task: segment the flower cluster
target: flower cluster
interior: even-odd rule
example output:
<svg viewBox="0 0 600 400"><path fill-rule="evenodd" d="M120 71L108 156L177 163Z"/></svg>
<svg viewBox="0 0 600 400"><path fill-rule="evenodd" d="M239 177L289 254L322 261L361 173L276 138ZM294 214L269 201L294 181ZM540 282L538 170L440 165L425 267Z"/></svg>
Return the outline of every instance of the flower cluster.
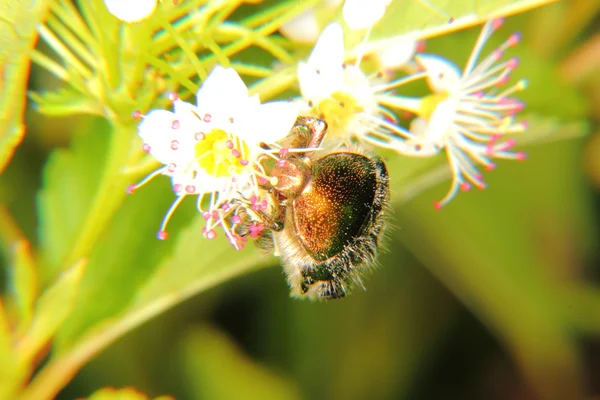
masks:
<svg viewBox="0 0 600 400"><path fill-rule="evenodd" d="M413 55L421 71L392 81L385 81L383 73L369 76L362 72L359 59L353 64L346 64L342 28L338 23L328 26L319 39L307 62L298 66L298 77L302 95L308 105L306 112L324 119L329 124L331 136L339 138L343 144L356 141L393 150L405 156L431 157L445 150L452 175L452 185L445 197L434 205L439 209L451 200L459 190L467 191L473 185L478 188L486 187L477 164L488 170L495 168L492 159L525 159L524 153L510 151L515 143L514 138L504 139L504 135L524 131L527 125L514 119L525 104L510 96L526 87L524 79L506 88L511 72L518 66L518 58L503 60L504 51L520 42L519 34L514 34L482 60L478 62L481 51L492 33L503 24L501 18L486 22L463 72L451 62L439 56L427 54ZM432 93L422 98L416 98L398 95L396 88L419 79L426 79ZM407 128L398 123L395 113L409 111L417 116Z"/></svg>
<svg viewBox="0 0 600 400"><path fill-rule="evenodd" d="M524 105L512 96L527 86L523 80L507 86L512 71L519 65L516 58L504 59L505 51L519 42L519 34L514 34L487 56L480 57L488 38L502 25L502 20L492 20L485 24L466 65L462 70L451 62L439 56L415 52L415 41L397 49L403 61L412 63L415 72L393 80L392 74L363 72L361 55L353 59L345 49L343 27L335 22L323 30L307 60L298 64L297 73L301 99L260 104L258 96L249 96L247 88L235 70L216 66L197 92L196 104L188 104L172 93L173 111L155 110L140 116L139 135L143 142L142 149L164 165L128 190L132 191L159 175L170 176L176 199L164 218L158 234L159 239L167 238L166 226L175 209L187 196L197 196L197 208L206 222L204 236L211 239L217 236L217 229L221 229L234 247L240 249L248 236L258 238L267 227L263 221L279 206L269 189L278 183L265 169L265 159L276 163L290 152L306 150L291 148L285 139L298 116L315 117L328 123L327 136L321 147L332 149L357 144L387 149L409 157L433 157L444 151L453 180L446 195L434 204L437 209L444 206L460 191L486 187L480 169L493 170L495 159L525 159L524 153L511 151L516 141L504 135L525 131L527 125L514 119ZM384 14L388 1L376 1L369 14L361 13L357 2L346 0L343 11L349 26L358 29L368 28ZM426 80L430 93L422 97L401 96L398 92L402 86L417 80ZM415 116L410 123L401 124L396 115L407 112Z"/></svg>

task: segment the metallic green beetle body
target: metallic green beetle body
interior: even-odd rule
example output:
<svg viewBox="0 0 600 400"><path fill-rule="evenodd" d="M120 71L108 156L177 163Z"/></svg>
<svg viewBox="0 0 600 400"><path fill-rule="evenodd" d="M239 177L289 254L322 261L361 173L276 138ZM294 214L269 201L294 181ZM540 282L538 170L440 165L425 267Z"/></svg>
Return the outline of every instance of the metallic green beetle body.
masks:
<svg viewBox="0 0 600 400"><path fill-rule="evenodd" d="M273 229L272 236L276 252L280 255L291 288L292 296L316 299L331 299L343 297L357 286L362 286L361 276L374 264L386 220L389 192L387 171L384 163L378 158L369 156L359 148L349 149L344 148L320 156L309 150L303 153L295 153L281 160L273 167L271 174L278 182L273 188L280 199L281 212L276 220L281 229ZM311 149L318 147L325 133L326 126L323 121L312 118L300 118L289 135L296 147Z"/></svg>

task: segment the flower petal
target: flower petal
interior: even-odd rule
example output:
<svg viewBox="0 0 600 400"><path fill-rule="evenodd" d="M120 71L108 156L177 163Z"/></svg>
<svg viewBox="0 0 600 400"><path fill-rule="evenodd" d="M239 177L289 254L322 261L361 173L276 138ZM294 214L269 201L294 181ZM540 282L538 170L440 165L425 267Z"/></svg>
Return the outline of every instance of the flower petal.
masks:
<svg viewBox="0 0 600 400"><path fill-rule="evenodd" d="M250 144L256 144L263 142L268 144L273 143L287 136L292 128L303 105L302 103L296 102L278 101L261 104L256 110L252 116L253 120L252 122L244 125L244 130L237 132L239 137Z"/></svg>
<svg viewBox="0 0 600 400"><path fill-rule="evenodd" d="M428 54L419 54L414 57L417 62L428 74L428 83L431 89L437 92L455 92L460 89L461 72L457 66L448 60L436 55Z"/></svg>
<svg viewBox="0 0 600 400"><path fill-rule="evenodd" d="M319 38L309 58L307 63L299 63L297 73L302 95L304 99L316 101L321 98L329 97L333 93L339 90L343 84L344 71L343 67L344 59L344 45L342 28L338 23L332 23L323 32Z"/></svg>
<svg viewBox="0 0 600 400"><path fill-rule="evenodd" d="M429 122L426 128L424 138L427 142L437 144L441 146L444 144L448 131L453 128L453 122L457 115L457 111L458 101L454 98L451 97L440 102L431 115Z"/></svg>
<svg viewBox="0 0 600 400"><path fill-rule="evenodd" d="M223 114L236 115L240 110L246 108L248 101L248 90L245 84L237 72L232 68L224 68L220 66L215 66L200 88L197 93L197 105L200 110L213 114Z"/></svg>
<svg viewBox="0 0 600 400"><path fill-rule="evenodd" d="M325 28L321 34L308 60L308 63L315 68L328 68L333 66L337 67L341 67L344 62L344 43L343 30L340 24L336 23L332 23Z"/></svg>
<svg viewBox="0 0 600 400"><path fill-rule="evenodd" d="M385 12L387 6L390 2L390 0L346 0L343 9L343 16L346 23L352 30L364 29L370 27L382 18Z"/></svg>
<svg viewBox="0 0 600 400"><path fill-rule="evenodd" d="M119 19L126 22L136 22L146 18L155 10L157 4L156 0L103 0L109 12Z"/></svg>
<svg viewBox="0 0 600 400"><path fill-rule="evenodd" d="M216 178L208 174L200 168L191 168L186 170L181 170L172 175L172 183L174 190L178 195L182 195L186 194L191 195L195 195L221 191L226 187L228 178Z"/></svg>
<svg viewBox="0 0 600 400"><path fill-rule="evenodd" d="M383 69L397 69L408 63L415 53L418 44L418 40L414 38L405 37L401 37L392 41L389 45L377 52L378 59Z"/></svg>
<svg viewBox="0 0 600 400"><path fill-rule="evenodd" d="M166 165L173 164L180 166L186 165L194 159L194 131L184 124L177 114L164 110L153 110L143 118L138 127L138 134L147 146L147 150L151 154L160 162Z"/></svg>
<svg viewBox="0 0 600 400"><path fill-rule="evenodd" d="M281 25L280 31L284 36L293 41L299 43L314 43L319 36L319 25L315 14L314 9L308 9L299 15Z"/></svg>

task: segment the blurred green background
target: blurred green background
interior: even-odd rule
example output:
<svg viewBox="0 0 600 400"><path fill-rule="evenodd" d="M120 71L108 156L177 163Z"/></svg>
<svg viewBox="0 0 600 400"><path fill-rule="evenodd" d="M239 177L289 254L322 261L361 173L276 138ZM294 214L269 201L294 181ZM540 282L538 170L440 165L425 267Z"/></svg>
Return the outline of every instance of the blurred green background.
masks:
<svg viewBox="0 0 600 400"><path fill-rule="evenodd" d="M519 139L529 158L524 162L499 162L496 170L485 173L489 188L460 195L444 209L436 212L432 203L444 195L448 182L442 179L445 160L406 160L389 153L386 157L392 178L394 211L379 269L366 282L367 289L337 302L315 303L290 299L285 278L276 260L194 296L121 337L86 365L57 397L67 399L87 396L103 386L133 386L151 396L169 394L179 399L321 399L575 399L600 397L600 311L598 226L600 222L600 132L596 132L600 108L600 1L570 0L509 18L492 42L498 43L515 30L523 33L523 44L510 51L522 61L514 74L528 79L530 86L522 95L531 129ZM27 111L27 135L8 168L0 177L0 199L34 246L60 239L39 220L54 212L38 192L51 179L66 180L57 202L66 206L94 188L108 126L104 121L87 117L68 118L44 117L31 107ZM166 177L128 197L91 257L90 264L103 265L86 275L73 317L57 335L58 351L96 320L154 293L119 295L129 286L146 284L154 269L143 267L185 246L174 241L157 242L154 235L162 214L173 198ZM477 27L427 41L427 51L444 55L462 65L479 32ZM196 256L176 256L180 276L193 273L195 263L212 249L201 243ZM185 204L175 215L171 232L189 229L194 204ZM33 68L30 89L48 88L56 84L44 71ZM252 249L227 255L229 261L255 253ZM4 268L10 261L5 247L0 262ZM69 145L72 153L52 153ZM40 255L52 265L52 253ZM219 255L210 261L218 267Z"/></svg>

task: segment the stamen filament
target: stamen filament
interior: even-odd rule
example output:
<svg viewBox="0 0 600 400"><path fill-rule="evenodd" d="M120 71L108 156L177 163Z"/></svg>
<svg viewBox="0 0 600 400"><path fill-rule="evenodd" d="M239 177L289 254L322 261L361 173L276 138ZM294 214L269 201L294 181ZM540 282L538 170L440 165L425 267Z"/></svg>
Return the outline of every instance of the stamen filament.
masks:
<svg viewBox="0 0 600 400"><path fill-rule="evenodd" d="M160 228L159 234L163 232L166 233L166 228L169 221L175 210L180 204L186 196L186 194L183 194L177 198L172 204L167 212L163 218Z"/></svg>

